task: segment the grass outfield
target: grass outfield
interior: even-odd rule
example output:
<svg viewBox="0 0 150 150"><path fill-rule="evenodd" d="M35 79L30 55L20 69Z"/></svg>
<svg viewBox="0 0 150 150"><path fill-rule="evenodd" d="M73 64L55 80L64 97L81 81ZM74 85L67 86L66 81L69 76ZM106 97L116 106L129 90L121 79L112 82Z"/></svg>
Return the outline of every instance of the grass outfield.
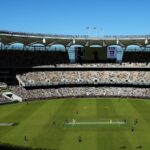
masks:
<svg viewBox="0 0 150 150"><path fill-rule="evenodd" d="M136 149L149 150L150 148L150 101L146 100L116 99L101 98L97 98L89 99L86 98L82 99L71 99L43 101L26 103L20 103L8 105L0 105L0 123L16 123L16 126L0 126L0 142L8 143L17 145L46 148L50 149L61 150L110 150L125 149L132 150ZM126 124L114 124L111 122L120 121L124 121L124 119L128 120ZM66 122L72 122L73 118L79 124L71 125L66 124ZM91 122L109 122L105 124L95 123L91 124ZM134 119L138 119L138 123L134 125ZM27 138L27 142L24 141L24 136L28 137ZM131 131L132 127L134 128L134 132ZM90 124L86 124L87 121ZM83 124L79 123L85 122ZM81 140L79 143L79 138Z"/></svg>

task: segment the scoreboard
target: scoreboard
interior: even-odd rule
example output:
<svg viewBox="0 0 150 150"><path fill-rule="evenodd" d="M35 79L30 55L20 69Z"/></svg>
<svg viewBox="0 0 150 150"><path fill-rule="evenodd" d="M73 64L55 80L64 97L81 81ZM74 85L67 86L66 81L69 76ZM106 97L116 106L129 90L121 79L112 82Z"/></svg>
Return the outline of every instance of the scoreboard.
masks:
<svg viewBox="0 0 150 150"><path fill-rule="evenodd" d="M115 47L107 47L107 59L116 59L117 57L117 48Z"/></svg>

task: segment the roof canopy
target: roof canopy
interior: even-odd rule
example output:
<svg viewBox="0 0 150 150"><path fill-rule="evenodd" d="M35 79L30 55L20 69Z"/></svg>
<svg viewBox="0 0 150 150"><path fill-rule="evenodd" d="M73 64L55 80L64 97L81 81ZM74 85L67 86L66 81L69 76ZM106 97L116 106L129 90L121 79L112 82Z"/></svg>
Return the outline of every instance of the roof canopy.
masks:
<svg viewBox="0 0 150 150"><path fill-rule="evenodd" d="M37 43L39 43L43 44L47 46L49 45L60 44L64 45L66 47L70 47L71 45L78 44L85 46L98 45L104 46L115 45L119 45L123 47L130 45L146 46L150 41L150 36L143 35L139 36L135 35L136 36L113 36L95 37L90 37L85 35L81 36L77 35L64 35L46 34L36 34L19 32L1 31L0 32L0 42L1 42L6 45L6 44L9 45L13 43L22 43L25 45L29 45Z"/></svg>

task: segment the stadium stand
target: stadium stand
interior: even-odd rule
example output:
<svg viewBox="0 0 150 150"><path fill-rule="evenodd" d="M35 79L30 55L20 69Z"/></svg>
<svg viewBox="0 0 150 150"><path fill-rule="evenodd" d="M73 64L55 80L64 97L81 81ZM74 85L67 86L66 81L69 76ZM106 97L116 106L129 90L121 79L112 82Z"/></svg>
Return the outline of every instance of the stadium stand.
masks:
<svg viewBox="0 0 150 150"><path fill-rule="evenodd" d="M56 64L63 63L69 63L69 61L68 52L52 51L54 52L44 51L31 51L7 50L1 50L0 53L0 66L3 67L28 67L44 65Z"/></svg>
<svg viewBox="0 0 150 150"><path fill-rule="evenodd" d="M0 82L0 88L6 88L7 86L8 85L4 82Z"/></svg>
<svg viewBox="0 0 150 150"><path fill-rule="evenodd" d="M139 97L150 98L150 90L149 86L150 78L149 64L143 63L124 63L118 64L104 63L99 63L95 64L82 64L84 65L76 64L59 64L56 66L52 65L44 66L40 66L33 68L21 68L21 70L16 68L13 74L16 76L17 82L12 86L8 86L8 89L17 95L23 98L23 100L28 100L52 98L69 97L92 97L96 96L96 97L100 96L117 97Z"/></svg>
<svg viewBox="0 0 150 150"><path fill-rule="evenodd" d="M57 34L47 34L35 33L21 32L15 32L4 30L0 30L1 35L2 34L4 34L8 35L6 34L11 35L18 35L29 36L33 36L48 37L63 37L76 38L77 37L82 38L86 38L89 36L87 35L71 35Z"/></svg>
<svg viewBox="0 0 150 150"><path fill-rule="evenodd" d="M118 84L128 84L145 85L150 84L150 72L140 71L46 71L44 72L31 72L25 73L21 75L18 75L18 76L23 84L24 83L25 86L40 86L45 85L43 86L50 85L54 85L69 84L67 85L74 84Z"/></svg>
<svg viewBox="0 0 150 150"><path fill-rule="evenodd" d="M127 62L123 63L125 62L117 63L110 63L106 62L108 63L83 63L82 65L78 63L72 64L57 64L57 66L51 65L53 64L48 65L38 66L37 67L41 68L45 67L46 69L46 67L53 68L57 67L58 68L149 68L150 66L150 64L148 63L129 63Z"/></svg>
<svg viewBox="0 0 150 150"><path fill-rule="evenodd" d="M140 63L149 62L150 60L150 52L134 52L136 51L133 52L129 51L125 51L123 57L123 62L136 62Z"/></svg>
<svg viewBox="0 0 150 150"><path fill-rule="evenodd" d="M45 34L39 34L19 32L4 31L0 31L1 39L2 45L1 43L0 58L0 87L5 87L11 91L15 94L23 98L23 100L52 98L69 97L92 97L96 96L121 97L141 97L150 98L150 52L146 51L123 51L123 60L117 63L117 59L107 59L107 45L114 44L112 41L117 42L114 36L114 40L98 41L100 40L93 41L85 35L81 36L75 35L76 36L67 35ZM83 54L79 51L75 51L75 53L80 52L77 56L79 55L81 58L85 57L86 59L81 59L82 63L79 61L73 64L70 63L68 51L64 51L60 50L54 51L46 50L46 47L56 42L58 44L59 42L63 44L64 47L71 44L81 44L86 45L87 53ZM24 48L16 50L15 49L11 49L10 45L16 41L18 41L23 44L25 48L29 47L34 49L24 49ZM45 39L49 42L45 43L41 43L44 45L44 49L39 49L37 50L32 47L32 43L41 42ZM90 44L97 44L99 41L103 46L100 52L98 47L96 51L90 51ZM126 39L124 42L122 38L121 43L129 44ZM5 101L1 95L0 99L0 103ZM142 39L142 42L145 42L145 39ZM133 44L136 41L132 40ZM100 58L100 61L97 59ZM90 60L89 62L86 60Z"/></svg>
<svg viewBox="0 0 150 150"><path fill-rule="evenodd" d="M0 104L12 103L12 101L5 98L0 94Z"/></svg>
<svg viewBox="0 0 150 150"><path fill-rule="evenodd" d="M79 87L69 88L71 87L63 88L59 88L43 89L39 89L27 90L21 87L11 87L11 90L16 94L23 97L24 100L44 99L51 98L71 97L100 97L98 96L105 97L137 97L142 98L140 97L146 98L150 98L150 89L148 88L138 88L120 87Z"/></svg>

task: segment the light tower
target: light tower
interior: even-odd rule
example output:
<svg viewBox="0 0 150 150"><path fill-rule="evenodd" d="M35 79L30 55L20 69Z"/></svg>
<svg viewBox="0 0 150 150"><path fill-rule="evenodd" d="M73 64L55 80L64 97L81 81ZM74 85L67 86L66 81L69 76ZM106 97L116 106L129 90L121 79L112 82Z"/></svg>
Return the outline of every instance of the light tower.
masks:
<svg viewBox="0 0 150 150"><path fill-rule="evenodd" d="M46 51L46 40L47 39L43 38L43 41L42 41L45 48Z"/></svg>

